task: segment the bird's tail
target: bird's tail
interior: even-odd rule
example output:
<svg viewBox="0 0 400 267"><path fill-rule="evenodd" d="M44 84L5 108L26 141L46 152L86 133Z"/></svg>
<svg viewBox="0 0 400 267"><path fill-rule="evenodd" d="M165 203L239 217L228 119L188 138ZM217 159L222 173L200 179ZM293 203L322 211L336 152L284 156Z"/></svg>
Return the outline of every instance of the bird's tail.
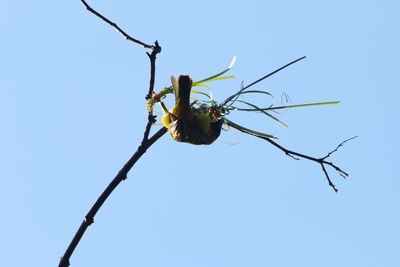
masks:
<svg viewBox="0 0 400 267"><path fill-rule="evenodd" d="M173 86L175 98L176 103L180 99L181 104L189 106L190 104L190 94L193 82L189 75L180 75L177 81L176 78L172 76L171 78Z"/></svg>

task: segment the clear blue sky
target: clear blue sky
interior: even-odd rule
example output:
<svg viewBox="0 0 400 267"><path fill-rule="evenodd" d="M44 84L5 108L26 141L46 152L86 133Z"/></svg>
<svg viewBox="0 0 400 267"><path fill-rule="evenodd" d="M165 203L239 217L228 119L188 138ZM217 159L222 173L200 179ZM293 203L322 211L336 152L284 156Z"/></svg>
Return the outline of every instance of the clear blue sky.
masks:
<svg viewBox="0 0 400 267"><path fill-rule="evenodd" d="M400 41L399 37L400 5L398 1L195 1L117 1L91 0L90 4L135 37L150 43L158 39L164 51L158 56L156 89L169 85L169 76L187 73L199 79L224 69L236 54L237 62L231 73L237 77L233 80L213 84L213 96L220 101L239 88L241 81L247 83L304 54L306 59L258 85L274 94L279 101L282 93L288 94L293 104L311 101L341 100L341 105L290 110L279 117L290 126L284 129L272 121L255 114L232 114L231 120L278 136L283 146L312 155L322 156L346 138L356 135L360 137L341 148L333 157L333 161L351 174L346 181L331 170L331 176L340 191L336 194L328 186L319 166L307 161L294 161L269 144L258 139L231 131L225 133L211 146L194 146L173 142L167 135L157 142L139 162L102 208L71 258L71 266L186 266L204 266L345 267L400 266L399 194L400 182L398 169L399 133L398 121ZM144 49L126 41L107 25L86 11L79 1L3 1L0 11L1 42L0 87L0 167L1 191L0 266L55 266L91 205L135 149L141 139L146 119L144 98L148 83L148 60ZM236 146L226 143L240 140Z"/></svg>

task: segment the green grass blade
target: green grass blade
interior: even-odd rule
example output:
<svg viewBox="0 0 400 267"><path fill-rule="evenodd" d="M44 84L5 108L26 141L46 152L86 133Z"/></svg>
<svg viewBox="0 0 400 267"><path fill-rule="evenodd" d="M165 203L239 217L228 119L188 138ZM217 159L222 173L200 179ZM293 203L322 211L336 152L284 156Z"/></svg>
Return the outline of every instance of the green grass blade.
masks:
<svg viewBox="0 0 400 267"><path fill-rule="evenodd" d="M310 103L300 104L290 105L280 106L274 107L262 108L260 109L266 111L271 110L283 109L292 108L302 107L313 106L330 105L334 104L338 104L341 102L339 101L330 101L326 102L320 102ZM251 109L241 108L240 111L254 111L254 109Z"/></svg>
<svg viewBox="0 0 400 267"><path fill-rule="evenodd" d="M202 83L207 82L213 80L214 80L220 76L221 76L230 70L233 66L236 60L236 56L234 56L230 64L227 69L224 70L216 74L209 77L196 82L194 83ZM225 77L233 78L233 76L227 76Z"/></svg>
<svg viewBox="0 0 400 267"><path fill-rule="evenodd" d="M286 128L288 128L288 125L287 125L283 122L274 116L269 113L265 111L265 109L259 107L251 103L241 100L237 100L237 101L252 107L254 109L248 110L242 110L238 109L238 110L243 111L253 111L260 112L274 120L281 125Z"/></svg>
<svg viewBox="0 0 400 267"><path fill-rule="evenodd" d="M325 102L319 102L309 103L301 104L289 105L273 107L269 108L269 110L283 109L292 108L302 107L315 106L329 105L338 104L341 102L339 101L329 101Z"/></svg>
<svg viewBox="0 0 400 267"><path fill-rule="evenodd" d="M210 95L201 91L195 90L192 89L191 92L197 94L206 96L207 98L211 100L212 98Z"/></svg>
<svg viewBox="0 0 400 267"><path fill-rule="evenodd" d="M256 131L250 129L237 124L226 118L224 118L224 122L225 121L227 125L240 131L257 137L268 138L269 138L278 139L272 135Z"/></svg>

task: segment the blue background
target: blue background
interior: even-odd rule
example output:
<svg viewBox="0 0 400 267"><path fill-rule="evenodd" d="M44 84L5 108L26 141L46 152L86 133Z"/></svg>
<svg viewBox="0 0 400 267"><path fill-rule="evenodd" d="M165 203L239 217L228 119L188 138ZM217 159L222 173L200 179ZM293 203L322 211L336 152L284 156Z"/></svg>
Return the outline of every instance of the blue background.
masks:
<svg viewBox="0 0 400 267"><path fill-rule="evenodd" d="M330 169L331 177L339 190L337 194L329 187L319 166L313 162L292 160L267 142L233 131L223 132L221 138L210 146L193 146L174 142L166 135L150 149L111 196L95 218L95 223L89 228L71 259L71 266L303 266L311 267L400 266L399 174L398 170L399 132L398 121L400 41L399 37L400 5L398 1L212 1L111 1L97 0L89 3L133 36L149 43L158 40L163 49L157 60L156 89L169 86L169 76L187 73L198 79L222 71L236 54L238 60L231 72L237 78L212 84L214 97L220 101L239 88L242 81L248 83L276 68L305 54L308 58L258 85L274 94L279 105L283 93L289 94L292 103L341 100L341 105L290 110L278 117L289 125L289 130L258 114L232 114L229 118L244 125L276 135L285 147L315 156L323 156L343 140L356 135L361 136L340 149L331 159L351 175L346 181ZM85 10L79 1L43 1L3 1L0 11L0 117L2 125L0 133L0 177L2 191L0 195L0 266L55 266L91 205L139 144L146 123L145 96L148 86L149 68L146 50L123 39L113 29Z"/></svg>

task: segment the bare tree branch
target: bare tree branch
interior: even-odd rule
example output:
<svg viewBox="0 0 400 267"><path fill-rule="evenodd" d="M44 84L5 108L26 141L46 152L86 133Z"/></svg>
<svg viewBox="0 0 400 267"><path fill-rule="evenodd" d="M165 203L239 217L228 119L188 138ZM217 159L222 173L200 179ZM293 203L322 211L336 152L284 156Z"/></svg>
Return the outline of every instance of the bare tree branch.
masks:
<svg viewBox="0 0 400 267"><path fill-rule="evenodd" d="M154 89L155 79L155 70L156 68L155 63L156 59L156 55L161 52L161 48L158 43L158 41L155 41L155 46L154 44L152 53L146 53L148 56L150 60L150 75L149 90L147 95L146 96L146 100L150 99L152 97Z"/></svg>
<svg viewBox="0 0 400 267"><path fill-rule="evenodd" d="M96 201L85 217L61 259L58 266L61 267L65 267L69 266L70 257L71 257L75 249L89 226L94 222L94 218L96 214L107 199L114 190L121 182L127 178L127 174L146 151L150 147L162 136L167 132L167 129L164 127L159 130L149 139L150 130L155 120L151 110L148 112L148 121L146 125L142 140L136 151L120 170ZM152 49L152 52L147 54L150 60L150 75L149 90L146 99L148 99L152 94L154 90L155 76L155 63L157 54L161 52L161 48L156 40L155 45L149 45L144 43L139 40L132 37L122 30L119 26L102 15L89 6L84 0L81 0L82 4L86 7L86 9L113 27L128 40L147 48Z"/></svg>
<svg viewBox="0 0 400 267"><path fill-rule="evenodd" d="M297 159L299 159L295 157L303 158L319 163L324 173L330 187L336 192L338 191L334 184L333 183L325 167L325 165L329 165L330 166L334 169L344 178L348 177L348 173L347 173L337 166L331 162L326 161L326 159L330 157L333 153L337 151L339 147L343 146L344 143L353 139L357 137L358 136L355 136L344 141L337 146L337 148L330 152L325 156L321 158L312 157L307 155L290 150L287 149L280 145L276 142L269 138L258 137L267 141L284 152L287 155L293 158Z"/></svg>
<svg viewBox="0 0 400 267"><path fill-rule="evenodd" d="M154 49L156 47L152 45L149 45L139 40L134 38L129 35L123 30L115 23L96 11L92 7L87 4L85 0L80 0L81 2L89 12L93 13L94 15L98 17L111 26L128 40L140 45L146 48Z"/></svg>
<svg viewBox="0 0 400 267"><path fill-rule="evenodd" d="M81 239L88 227L94 222L94 218L96 214L101 207L109 196L120 183L122 181L126 179L128 173L134 165L147 150L153 144L168 131L164 126L149 139L145 140L145 137L137 150L121 169L103 192L96 201L90 210L85 217L61 259L58 267L65 267L69 266L69 262L70 258Z"/></svg>
<svg viewBox="0 0 400 267"><path fill-rule="evenodd" d="M237 128L234 123L229 120L225 118L224 119L227 125L231 126L238 130L243 132L265 140L267 141L282 151L288 156L296 160L300 160L302 158L312 161L317 162L321 167L324 173L330 187L336 192L338 191L331 179L325 167L327 165L331 167L339 173L339 175L345 178L348 176L348 173L344 171L340 168L331 162L327 161L328 158L347 142L353 139L357 138L357 135L342 142L333 150L329 152L325 157L319 158L314 157L287 149L276 142L270 138L258 135L253 132L247 131L243 128Z"/></svg>

